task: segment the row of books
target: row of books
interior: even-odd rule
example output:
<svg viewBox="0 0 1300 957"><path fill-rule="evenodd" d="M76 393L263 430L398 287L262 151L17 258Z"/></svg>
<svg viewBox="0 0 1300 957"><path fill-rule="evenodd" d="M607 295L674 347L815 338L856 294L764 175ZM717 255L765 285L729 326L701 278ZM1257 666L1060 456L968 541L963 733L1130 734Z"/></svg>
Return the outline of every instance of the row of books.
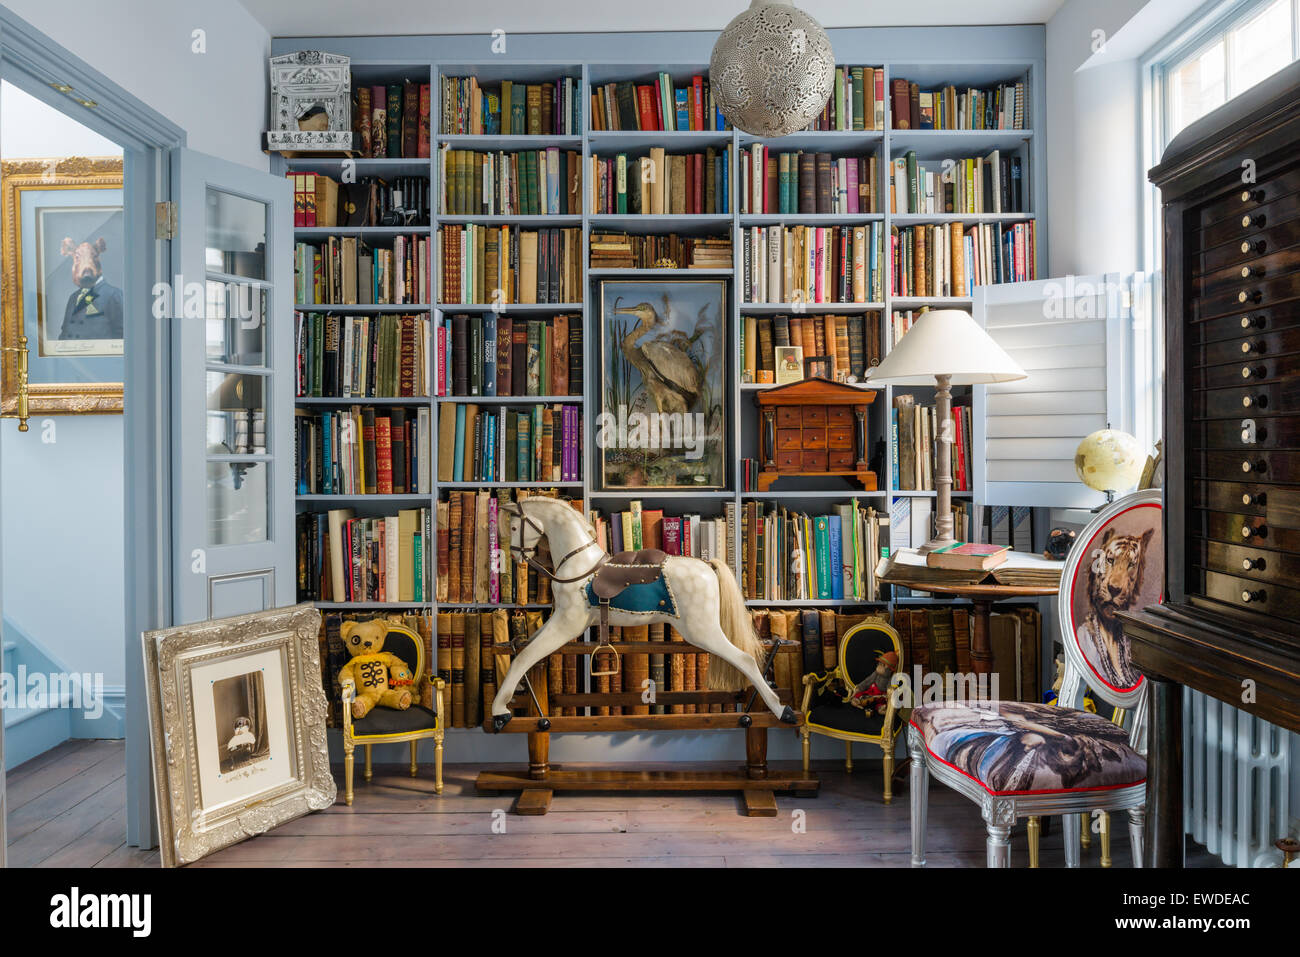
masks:
<svg viewBox="0 0 1300 957"><path fill-rule="evenodd" d="M589 516L596 534L596 541L611 554L648 548L660 549L671 555L680 555L708 560L715 558L729 562L735 519L734 503L725 503L723 516L713 518L704 517L697 513L667 516L662 508L646 509L640 500L630 502L627 509L606 515L594 509Z"/></svg>
<svg viewBox="0 0 1300 957"><path fill-rule="evenodd" d="M567 76L539 83L523 83L507 80L482 86L476 76L443 77L441 132L446 135L581 135L581 79Z"/></svg>
<svg viewBox="0 0 1300 957"><path fill-rule="evenodd" d="M1032 220L1015 224L989 223L967 227L960 222L891 228L892 295L899 297L968 297L973 295L975 286L1033 280L1037 278L1036 259L1036 225Z"/></svg>
<svg viewBox="0 0 1300 957"><path fill-rule="evenodd" d="M353 509L344 508L320 512L301 512L295 517L298 546L298 596L300 601L345 602L428 602L432 593L433 563L429 554L433 540L432 508L404 509L392 515L358 517Z"/></svg>
<svg viewBox="0 0 1300 957"><path fill-rule="evenodd" d="M406 80L385 85L359 86L352 91L352 115L355 149L366 158L414 158L430 156L431 84Z"/></svg>
<svg viewBox="0 0 1300 957"><path fill-rule="evenodd" d="M894 627L898 631L909 671L919 665L923 673L955 674L972 674L970 653L973 622L971 610L960 606L941 605L927 608L899 608L894 610ZM1040 702L1040 646L1042 635L1042 616L1038 608L1029 605L1001 606L1007 611L992 616L990 622L990 643L993 656L992 672L998 679L997 700Z"/></svg>
<svg viewBox="0 0 1300 957"><path fill-rule="evenodd" d="M800 346L804 357L829 357L832 380L843 382L863 382L868 368L879 364L882 358L879 317L875 314L833 315L743 316L741 326L742 382L774 383L776 370L775 347Z"/></svg>
<svg viewBox="0 0 1300 957"><path fill-rule="evenodd" d="M926 169L911 150L891 163L890 204L891 212L915 214L951 213L962 214L996 214L1025 212L1022 161L1020 155L1007 155L996 149L987 156L945 161L940 169Z"/></svg>
<svg viewBox="0 0 1300 957"><path fill-rule="evenodd" d="M699 74L692 76L688 85L676 86L672 77L666 72L660 72L653 83L621 81L591 86L592 129L596 131L684 131L725 130L729 127L714 99L708 78Z"/></svg>
<svg viewBox="0 0 1300 957"><path fill-rule="evenodd" d="M581 315L557 315L542 319L526 319L488 313L437 318L436 394L456 396L543 396L580 395L582 390L583 328Z"/></svg>
<svg viewBox="0 0 1300 957"><path fill-rule="evenodd" d="M515 225L443 225L439 230L442 276L441 302L452 304L489 304L573 303L582 301L581 260L582 231L580 227L567 228L521 229Z"/></svg>
<svg viewBox="0 0 1300 957"><path fill-rule="evenodd" d="M429 177L412 175L395 177L388 179L372 176L363 176L354 183L340 183L325 174L293 171L285 174L294 183L294 227L314 228L427 225L430 220Z"/></svg>
<svg viewBox="0 0 1300 957"><path fill-rule="evenodd" d="M582 416L580 406L561 404L548 405L538 404L521 408L481 407L472 403L450 403L439 406L439 482L581 482Z"/></svg>
<svg viewBox="0 0 1300 957"><path fill-rule="evenodd" d="M877 156L835 156L828 152L772 152L770 147L754 144L740 151L741 213L790 214L849 214L877 212L878 180Z"/></svg>
<svg viewBox="0 0 1300 957"><path fill-rule="evenodd" d="M755 226L742 230L743 301L751 303L858 303L882 301L884 287L883 264L883 223L873 222L854 226Z"/></svg>
<svg viewBox="0 0 1300 957"><path fill-rule="evenodd" d="M354 236L331 236L320 242L299 242L295 244L295 301L301 304L387 304L400 305L430 302L429 241L427 236L410 235L394 237L390 248L381 247Z"/></svg>
<svg viewBox="0 0 1300 957"><path fill-rule="evenodd" d="M869 505L861 506L856 499L834 506L829 514L811 515L751 500L744 505L741 530L742 586L747 599L760 601L801 600L881 600L880 584L875 577L875 565L880 557L888 553L890 516Z"/></svg>
<svg viewBox="0 0 1300 957"><path fill-rule="evenodd" d="M509 516L501 509L504 504L533 495L557 496L556 491L499 489L495 491L481 490L449 490L445 500L435 504L437 527L439 531L437 551L436 601L446 604L544 604L550 601L550 581L508 552Z"/></svg>
<svg viewBox="0 0 1300 957"><path fill-rule="evenodd" d="M630 157L625 153L591 157L592 211L597 214L670 214L675 215L722 214L730 211L730 148L683 154L667 154L663 148L651 147L647 155Z"/></svg>
<svg viewBox="0 0 1300 957"><path fill-rule="evenodd" d="M483 152L445 148L442 152L442 210L445 215L581 215L581 152L550 147L542 150L514 152Z"/></svg>
<svg viewBox="0 0 1300 957"><path fill-rule="evenodd" d="M296 372L297 396L302 397L362 398L401 398L427 396L429 391L430 322L428 316L388 314L352 316L304 311L295 311Z"/></svg>
<svg viewBox="0 0 1300 957"><path fill-rule="evenodd" d="M708 237L684 236L677 234L646 235L592 232L590 238L590 267L595 268L654 268L671 261L673 268L731 268L733 264L731 239L727 236Z"/></svg>
<svg viewBox="0 0 1300 957"><path fill-rule="evenodd" d="M933 90L922 90L918 84L901 78L891 80L891 109L893 128L900 130L988 130L1025 129L1026 103L1026 84L1021 80L986 88L946 86Z"/></svg>
<svg viewBox="0 0 1300 957"><path fill-rule="evenodd" d="M427 494L431 492L430 409L426 407L415 409L352 406L347 409L312 410L300 408L295 410L295 445L297 452L297 495Z"/></svg>
<svg viewBox="0 0 1300 957"><path fill-rule="evenodd" d="M840 66L835 69L833 92L822 111L809 127L813 131L830 130L883 130L885 126L884 68L865 66Z"/></svg>
<svg viewBox="0 0 1300 957"><path fill-rule="evenodd" d="M895 393L891 413L891 467L894 479L892 487L901 490L935 491L936 438L939 428L936 406L920 404L911 393ZM954 439L951 449L951 471L954 491L972 491L971 474L972 409L966 402L952 405Z"/></svg>

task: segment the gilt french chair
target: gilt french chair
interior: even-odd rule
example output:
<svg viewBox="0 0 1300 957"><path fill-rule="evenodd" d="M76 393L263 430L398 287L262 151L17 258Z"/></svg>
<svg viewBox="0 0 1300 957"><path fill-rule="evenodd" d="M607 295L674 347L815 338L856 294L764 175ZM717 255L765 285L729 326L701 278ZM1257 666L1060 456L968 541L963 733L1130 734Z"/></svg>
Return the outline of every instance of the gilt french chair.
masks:
<svg viewBox="0 0 1300 957"><path fill-rule="evenodd" d="M406 664L419 681L428 681L432 691L431 709L415 701L406 711L376 705L364 718L353 718L351 709L356 689L350 679L342 684L342 704L345 783L344 794L346 805L352 805L354 796L354 752L357 745L364 745L364 780L372 780L372 745L410 742L410 775L415 778L418 773L418 745L421 740L432 739L435 743L435 794L443 793L444 680L435 676L427 678L424 644L419 636L406 626L392 621L386 621L385 651L394 654Z"/></svg>
<svg viewBox="0 0 1300 957"><path fill-rule="evenodd" d="M901 730L896 697L889 688L882 688L888 698L883 715L873 708L864 710L851 704L849 698L856 685L875 671L881 654L891 652L898 656L896 674L903 671L902 647L898 633L885 622L868 619L847 630L839 645L836 668L824 673L805 673L802 711L806 719L799 729L802 740L803 769L806 776L810 768L811 734L817 734L846 741L846 771L852 772L852 749L854 741L872 744L882 748L884 770L882 803L891 804L896 740Z"/></svg>
<svg viewBox="0 0 1300 957"><path fill-rule="evenodd" d="M1160 602L1162 583L1161 498L1158 490L1139 491L1105 507L1079 536L1064 564L1057 604L1066 663L1056 705L1010 701L950 702L914 709L908 729L911 795L912 864L924 866L930 775L980 805L987 832L987 866L1010 866L1010 831L1017 820L1028 818L1030 865L1037 866L1040 817L1062 814L1066 867L1079 867L1081 817L1097 814L1102 830L1104 861L1109 859L1109 814L1127 810L1134 866L1141 866L1145 812L1147 681L1132 665L1127 640L1113 614ZM1128 728L1081 708L1088 688L1094 697L1124 711Z"/></svg>

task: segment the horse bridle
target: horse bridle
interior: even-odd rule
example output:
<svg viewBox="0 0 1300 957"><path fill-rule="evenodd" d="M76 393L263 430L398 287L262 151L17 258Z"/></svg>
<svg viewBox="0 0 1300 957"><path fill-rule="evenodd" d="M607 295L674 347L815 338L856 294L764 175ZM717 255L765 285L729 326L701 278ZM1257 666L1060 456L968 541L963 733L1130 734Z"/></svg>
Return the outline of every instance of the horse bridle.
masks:
<svg viewBox="0 0 1300 957"><path fill-rule="evenodd" d="M513 541L508 544L512 556L516 556L552 582L562 584L577 582L591 575L608 560L608 554L601 548L601 556L591 568L581 574L568 578L561 578L557 574L564 563L593 545L599 546L594 537L589 537L587 541L573 549L553 564L553 568L549 569L536 559L536 544L531 550L524 547L524 529L525 523L538 533L539 540L545 536L545 530L538 521L524 512L519 503L505 502L499 507L508 514L520 518L519 539L517 546Z"/></svg>

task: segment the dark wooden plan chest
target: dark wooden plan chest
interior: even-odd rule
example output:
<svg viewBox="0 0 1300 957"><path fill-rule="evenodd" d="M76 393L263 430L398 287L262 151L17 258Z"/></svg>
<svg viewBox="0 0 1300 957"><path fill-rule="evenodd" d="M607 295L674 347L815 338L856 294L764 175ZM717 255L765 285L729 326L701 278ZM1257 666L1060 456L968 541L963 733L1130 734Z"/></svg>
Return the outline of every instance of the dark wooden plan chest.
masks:
<svg viewBox="0 0 1300 957"><path fill-rule="evenodd" d="M1300 63L1277 73L1177 135L1150 177L1162 192L1165 341L1165 603L1125 617L1135 663L1151 680L1146 862L1150 866L1181 866L1183 850L1182 741L1182 684L1293 730L1300 730Z"/></svg>

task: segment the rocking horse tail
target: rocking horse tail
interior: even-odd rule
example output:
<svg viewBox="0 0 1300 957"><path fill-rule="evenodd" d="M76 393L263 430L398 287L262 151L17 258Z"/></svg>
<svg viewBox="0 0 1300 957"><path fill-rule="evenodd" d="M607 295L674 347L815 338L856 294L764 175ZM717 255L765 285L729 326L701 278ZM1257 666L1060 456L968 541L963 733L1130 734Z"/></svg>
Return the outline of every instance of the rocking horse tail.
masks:
<svg viewBox="0 0 1300 957"><path fill-rule="evenodd" d="M761 665L762 649L735 575L729 565L717 559L712 559L709 563L714 569L718 582L720 605L720 625L729 642ZM743 689L749 682L737 669L717 656L712 656L709 662L707 681L708 690L725 691L737 691Z"/></svg>

